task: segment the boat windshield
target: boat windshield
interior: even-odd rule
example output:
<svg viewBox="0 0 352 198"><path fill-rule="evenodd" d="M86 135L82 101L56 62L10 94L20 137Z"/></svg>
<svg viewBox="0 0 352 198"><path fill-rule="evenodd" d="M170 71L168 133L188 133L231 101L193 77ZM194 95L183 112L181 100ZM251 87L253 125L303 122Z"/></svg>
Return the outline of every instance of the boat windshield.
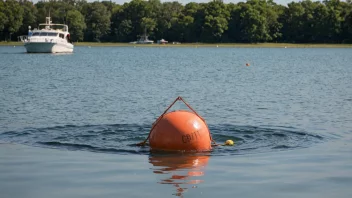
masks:
<svg viewBox="0 0 352 198"><path fill-rule="evenodd" d="M35 32L31 35L34 36L44 36L55 37L59 34L58 33L52 32Z"/></svg>
<svg viewBox="0 0 352 198"><path fill-rule="evenodd" d="M58 33L50 32L42 32L41 31L40 36L45 36L56 37Z"/></svg>

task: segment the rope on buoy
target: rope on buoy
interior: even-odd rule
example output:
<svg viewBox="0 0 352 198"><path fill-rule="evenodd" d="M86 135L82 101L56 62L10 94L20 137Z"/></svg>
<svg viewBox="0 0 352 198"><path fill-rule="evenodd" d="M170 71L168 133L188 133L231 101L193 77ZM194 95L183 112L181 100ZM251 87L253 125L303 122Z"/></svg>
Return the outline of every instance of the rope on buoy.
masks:
<svg viewBox="0 0 352 198"><path fill-rule="evenodd" d="M141 142L136 144L138 146L144 146L149 139L151 134L151 133L155 127L158 123L172 106L178 101L180 100L181 101L196 115L204 122L207 127L209 129L209 128L205 120L189 105L182 97L178 96L166 110L164 111L162 115L158 117L156 121L152 124L152 127L150 131L149 132L148 136L145 140ZM208 129L209 132L210 139L213 144L212 146L219 146L213 139L210 132Z"/></svg>

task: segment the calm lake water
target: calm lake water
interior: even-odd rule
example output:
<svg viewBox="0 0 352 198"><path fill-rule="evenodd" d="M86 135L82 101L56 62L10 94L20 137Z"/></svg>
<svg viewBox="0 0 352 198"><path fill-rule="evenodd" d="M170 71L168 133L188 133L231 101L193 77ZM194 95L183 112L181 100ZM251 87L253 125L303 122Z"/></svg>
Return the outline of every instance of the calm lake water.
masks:
<svg viewBox="0 0 352 198"><path fill-rule="evenodd" d="M11 47L0 47L0 187L1 197L54 197L215 197L219 196L234 197L352 197L352 49L288 48L183 48L149 47L76 47L74 54L26 54L23 46ZM146 138L153 122L173 101L177 96L181 96L207 121L214 139L220 144L229 138L235 141L236 146L215 148L211 153L185 154L151 153L148 147L138 147L133 145ZM177 102L174 109L186 109L185 105Z"/></svg>

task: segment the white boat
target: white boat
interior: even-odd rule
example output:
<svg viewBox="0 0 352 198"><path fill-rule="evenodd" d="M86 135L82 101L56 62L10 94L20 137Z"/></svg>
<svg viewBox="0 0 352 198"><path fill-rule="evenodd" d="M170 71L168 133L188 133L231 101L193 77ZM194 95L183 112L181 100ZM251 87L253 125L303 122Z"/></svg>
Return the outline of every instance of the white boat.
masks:
<svg viewBox="0 0 352 198"><path fill-rule="evenodd" d="M70 40L70 35L68 31L68 26L63 24L53 24L50 17L46 17L46 23L39 25L38 29L31 30L31 27L29 27L28 35L19 37L22 42L23 42L26 49L28 53L72 53L74 48L74 47Z"/></svg>
<svg viewBox="0 0 352 198"><path fill-rule="evenodd" d="M136 43L139 44L153 44L154 42L155 41L149 40L147 35L144 35L142 36L141 37Z"/></svg>
<svg viewBox="0 0 352 198"><path fill-rule="evenodd" d="M169 42L163 39L160 40L158 40L157 43L160 44L167 44Z"/></svg>

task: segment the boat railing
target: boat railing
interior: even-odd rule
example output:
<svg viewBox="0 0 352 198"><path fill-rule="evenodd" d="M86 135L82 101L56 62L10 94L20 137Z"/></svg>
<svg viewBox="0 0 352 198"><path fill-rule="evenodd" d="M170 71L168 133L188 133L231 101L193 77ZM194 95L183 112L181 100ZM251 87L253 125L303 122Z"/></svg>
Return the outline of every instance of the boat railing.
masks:
<svg viewBox="0 0 352 198"><path fill-rule="evenodd" d="M63 24L39 24L39 25L38 29L53 30L61 31L64 32L68 32L68 26Z"/></svg>
<svg viewBox="0 0 352 198"><path fill-rule="evenodd" d="M60 38L53 38L43 37L45 38L38 37L32 38L34 37L30 37L28 40L28 41L35 42L43 42L58 43L67 43L67 40Z"/></svg>
<svg viewBox="0 0 352 198"><path fill-rule="evenodd" d="M23 36L18 36L18 40L22 42L28 42L28 35L21 35Z"/></svg>
<svg viewBox="0 0 352 198"><path fill-rule="evenodd" d="M34 38L30 36L26 35L23 35L18 37L19 41L24 42L22 43L33 42L38 42L55 43L67 43L67 40L60 38L54 38L42 37L44 38L38 37L34 37Z"/></svg>

